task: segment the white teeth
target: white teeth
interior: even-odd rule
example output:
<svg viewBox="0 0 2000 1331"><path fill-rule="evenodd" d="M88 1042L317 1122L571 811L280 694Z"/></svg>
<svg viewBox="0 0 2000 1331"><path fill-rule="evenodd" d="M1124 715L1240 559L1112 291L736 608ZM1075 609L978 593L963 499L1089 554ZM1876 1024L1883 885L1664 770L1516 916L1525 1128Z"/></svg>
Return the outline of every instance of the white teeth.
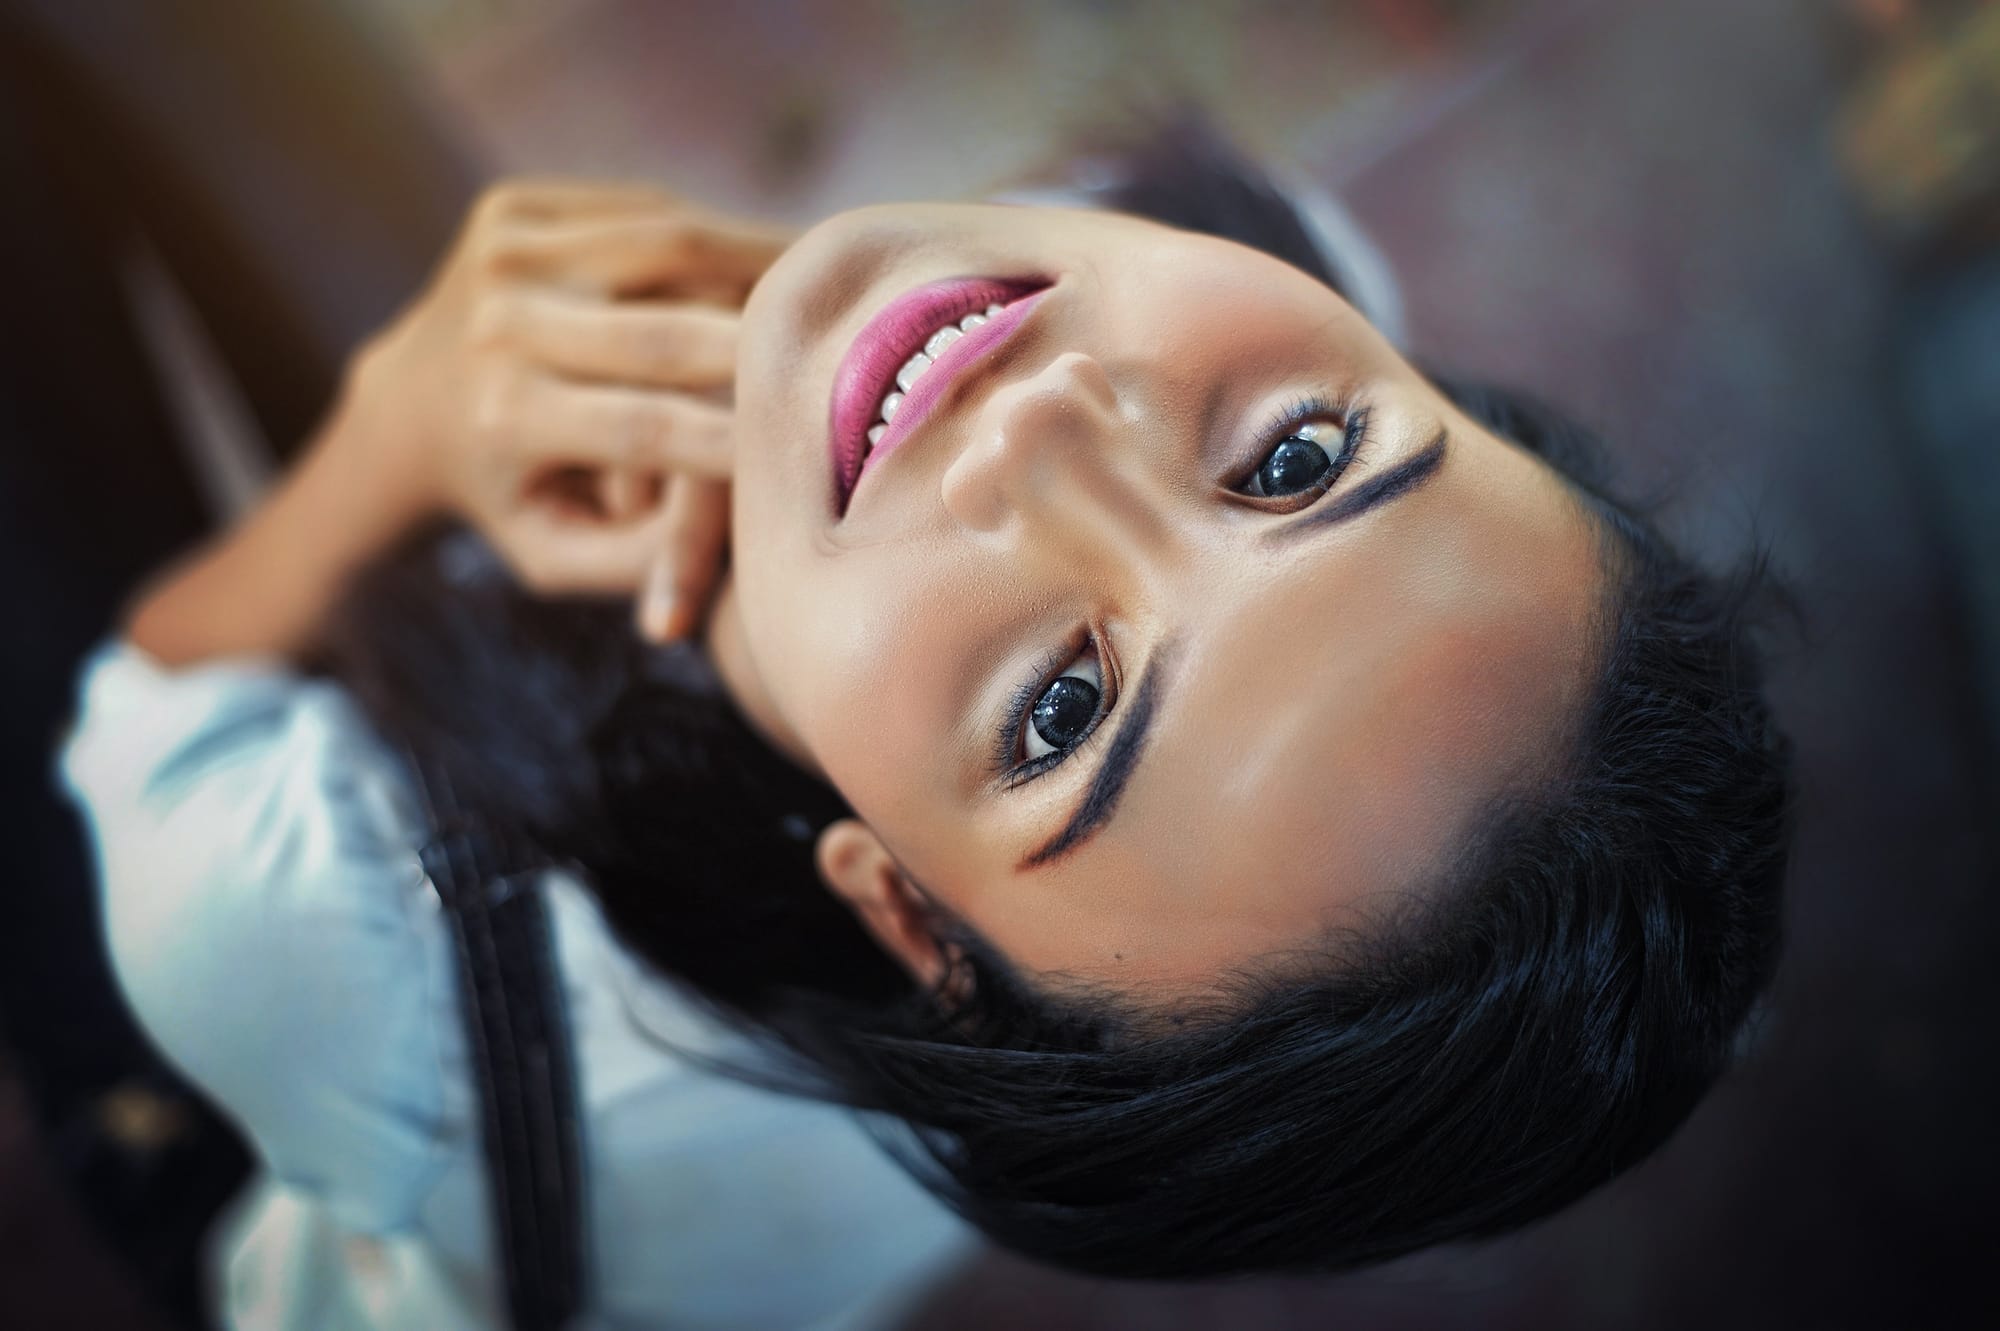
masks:
<svg viewBox="0 0 2000 1331"><path fill-rule="evenodd" d="M866 433L867 442L871 450L878 445L886 430L886 426L879 424L870 428Z"/></svg>
<svg viewBox="0 0 2000 1331"><path fill-rule="evenodd" d="M949 325L935 332L924 345L924 353L934 361L954 342L964 334L956 325Z"/></svg>
<svg viewBox="0 0 2000 1331"><path fill-rule="evenodd" d="M897 389L884 397L879 413L882 424L891 421L903 401L905 393L927 372L934 361L966 332L978 327L1000 312L1000 304L988 305L984 314L978 313L969 314L955 325L947 325L934 332L926 342L923 351L911 357L898 371L895 377ZM869 432L871 445L880 437L880 425Z"/></svg>

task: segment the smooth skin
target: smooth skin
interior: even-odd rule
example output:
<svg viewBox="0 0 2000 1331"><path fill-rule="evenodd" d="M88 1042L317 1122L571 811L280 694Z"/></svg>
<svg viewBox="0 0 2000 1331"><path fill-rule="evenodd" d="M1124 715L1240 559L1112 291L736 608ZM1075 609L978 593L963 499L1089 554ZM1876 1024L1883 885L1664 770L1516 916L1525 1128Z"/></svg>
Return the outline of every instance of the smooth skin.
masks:
<svg viewBox="0 0 2000 1331"><path fill-rule="evenodd" d="M867 209L834 217L797 239L703 214L650 191L537 181L502 187L481 204L428 292L358 356L341 403L301 464L262 508L142 599L129 628L135 643L171 665L242 652L301 656L347 574L421 520L450 513L476 525L539 592L631 592L653 637L701 632L730 693L769 741L838 788L855 810L820 837L821 875L919 980L942 976L929 903L952 909L1025 969L1173 1003L1263 959L1313 948L1412 899L1487 808L1549 770L1587 691L1606 580L1598 530L1560 476L1459 413L1325 285L1255 250L1129 218L1085 211L925 205ZM826 435L831 380L854 335L883 304L912 287L956 275L1038 279L1054 284L1018 333L955 381L931 417L837 509ZM1025 751L1000 745L1014 701L1067 672L1099 680L1104 712L1074 751L1020 780ZM1285 435L1304 432L1340 451L1365 410L1366 436L1323 495L1260 496L1250 479ZM1104 774L1121 757L1126 779L1107 809ZM730 364L736 368L734 421L722 403Z"/></svg>
<svg viewBox="0 0 2000 1331"><path fill-rule="evenodd" d="M924 897L947 906L1027 970L1175 1001L1254 961L1310 948L1392 912L1421 890L1493 802L1550 770L1586 691L1606 581L1598 528L1553 470L1465 418L1335 293L1298 270L1246 247L1104 212L901 205L844 214L809 231L764 277L745 311L740 361L734 572L710 632L714 654L738 699L775 743L831 780L859 815L829 829L819 845L822 874L915 974L941 974ZM937 410L836 509L825 441L830 382L856 331L886 302L917 285L962 274L1054 282L1016 335L955 380ZM995 742L1018 690L1072 666L1102 676L1107 714L1066 760L1023 783L996 769ZM1280 438L1309 422L1334 439L1365 408L1368 438L1329 491L1305 507L1240 493ZM1120 745L1149 673L1152 721L1114 812L1056 856L1048 848ZM1371 484L1394 493L1356 512Z"/></svg>

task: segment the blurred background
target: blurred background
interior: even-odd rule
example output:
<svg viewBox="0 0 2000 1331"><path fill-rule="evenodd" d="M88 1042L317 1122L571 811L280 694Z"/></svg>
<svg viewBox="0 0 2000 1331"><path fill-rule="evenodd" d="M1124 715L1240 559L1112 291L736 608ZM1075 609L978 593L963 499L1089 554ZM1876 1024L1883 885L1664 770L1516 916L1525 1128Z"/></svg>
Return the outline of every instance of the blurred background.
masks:
<svg viewBox="0 0 2000 1331"><path fill-rule="evenodd" d="M1400 274L1411 346L1431 362L1543 393L1604 432L1633 489L1665 502L1671 529L1718 560L1763 541L1803 612L1778 662L1780 710L1800 744L1803 791L1786 960L1771 1014L1748 1061L1658 1159L1532 1232L1347 1278L1182 1289L1086 1283L989 1255L932 1293L913 1327L1883 1327L2000 1325L1991 1266L2000 1193L1995 1017L2000 1014L2000 783L2000 4L1959 0L1360 0L1347 4L738 0L734 6L583 0L0 0L0 344L1 762L12 862L0 935L0 1327L201 1327L197 1253L204 1227L245 1175L237 1140L146 1048L105 972L78 830L48 780L76 665L142 574L202 532L310 430L348 349L412 292L480 182L510 170L644 177L713 205L802 222L869 199L970 196L1060 157L1070 136L1148 105L1194 99L1243 145L1337 193Z"/></svg>

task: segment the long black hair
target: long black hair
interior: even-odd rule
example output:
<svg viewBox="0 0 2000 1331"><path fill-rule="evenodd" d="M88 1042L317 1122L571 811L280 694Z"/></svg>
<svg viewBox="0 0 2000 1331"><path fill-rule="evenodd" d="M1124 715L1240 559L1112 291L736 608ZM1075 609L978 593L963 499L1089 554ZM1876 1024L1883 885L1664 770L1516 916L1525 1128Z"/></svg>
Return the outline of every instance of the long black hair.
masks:
<svg viewBox="0 0 2000 1331"><path fill-rule="evenodd" d="M1596 682L1556 775L1495 807L1417 912L1273 970L1236 976L1225 997L1163 1021L1129 995L1049 990L942 911L935 923L954 966L936 989L919 989L816 879L812 843L845 803L760 741L693 650L642 647L624 605L544 602L523 594L469 535L430 537L360 581L345 618L336 667L388 736L459 773L462 794L585 876L623 940L661 971L786 1050L801 1088L907 1124L890 1139L914 1171L990 1237L1024 1254L1081 1271L1152 1278L1339 1269L1514 1226L1558 1208L1654 1150L1719 1074L1774 964L1788 821L1787 747L1766 709L1747 613L1753 578L1706 575L1609 493L1588 436L1523 396L1436 377L1461 408L1561 471L1599 522L1609 577ZM1332 283L1335 278L1288 199L1210 133L1178 121L1123 154L1104 202L1265 248Z"/></svg>

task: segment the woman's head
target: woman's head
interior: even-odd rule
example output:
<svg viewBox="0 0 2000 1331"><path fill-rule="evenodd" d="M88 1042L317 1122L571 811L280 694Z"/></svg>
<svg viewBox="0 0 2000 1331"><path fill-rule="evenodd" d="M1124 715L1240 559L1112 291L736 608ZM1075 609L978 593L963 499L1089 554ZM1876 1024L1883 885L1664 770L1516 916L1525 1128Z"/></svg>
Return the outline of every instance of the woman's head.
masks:
<svg viewBox="0 0 2000 1331"><path fill-rule="evenodd" d="M739 375L735 577L715 637L721 664L756 723L843 793L858 817L827 832L820 861L829 881L915 970L935 969L922 920L933 902L952 911L1026 972L1162 1000L1209 990L1235 969L1321 941L1443 880L1495 802L1548 781L1561 767L1599 659L1614 542L1561 474L1458 410L1321 280L1244 245L1107 212L926 205L850 212L809 232L764 279L746 312ZM968 274L1040 294L1013 333L957 370L925 418L844 497L828 451L828 399L844 357L879 309L907 291Z"/></svg>
<svg viewBox="0 0 2000 1331"><path fill-rule="evenodd" d="M420 593L409 571L366 588L349 677L389 731L456 764L475 798L586 868L623 936L655 963L788 1044L814 1090L908 1122L913 1167L999 1242L1074 1269L1147 1277L1335 1269L1524 1223L1598 1185L1663 1141L1719 1072L1773 964L1786 832L1786 747L1766 713L1743 612L1749 582L1706 577L1605 495L1588 439L1533 402L1417 374L1321 285L1291 208L1205 138L1174 133L1137 157L1126 204L1235 236L1302 266L1128 219L1001 210L884 210L849 215L812 234L759 291L745 333L736 571L712 640L733 699L694 657L650 654L632 640L626 610L534 602L484 571ZM897 285L971 272L1054 283L1028 319L845 499L824 452L827 386L842 340ZM1010 790L991 733L1017 697L1082 747ZM1122 743L1142 703L1154 713L1119 801L1088 839L1036 860ZM1328 490L1294 513L1285 492Z"/></svg>

